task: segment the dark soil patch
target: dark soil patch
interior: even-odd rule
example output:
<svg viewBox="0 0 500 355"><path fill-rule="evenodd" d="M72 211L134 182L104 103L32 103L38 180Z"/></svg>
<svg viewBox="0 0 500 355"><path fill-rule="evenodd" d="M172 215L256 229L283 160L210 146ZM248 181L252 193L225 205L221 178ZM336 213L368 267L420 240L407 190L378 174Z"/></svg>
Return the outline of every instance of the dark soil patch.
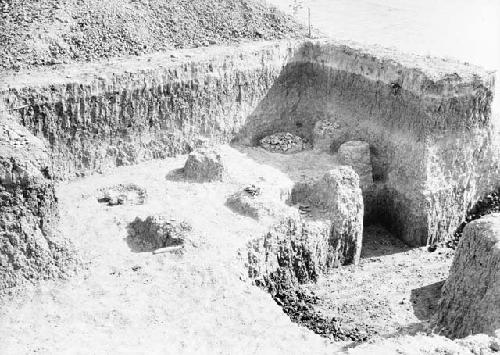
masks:
<svg viewBox="0 0 500 355"><path fill-rule="evenodd" d="M188 223L160 215L149 216L144 220L138 217L128 225L128 235L126 241L130 248L135 252L152 252L160 248L179 246L183 245L187 236L192 229Z"/></svg>
<svg viewBox="0 0 500 355"><path fill-rule="evenodd" d="M326 317L321 313L316 311L314 305L318 304L321 300L313 292L297 287L292 287L285 284L278 285L273 286L274 292L272 296L276 303L283 309L284 313L288 315L292 321L311 330L317 334L333 341L345 341L362 342L368 340L369 336L376 334L375 329L370 329L368 326L363 329L357 327L351 328L347 327L341 320L335 317Z"/></svg>

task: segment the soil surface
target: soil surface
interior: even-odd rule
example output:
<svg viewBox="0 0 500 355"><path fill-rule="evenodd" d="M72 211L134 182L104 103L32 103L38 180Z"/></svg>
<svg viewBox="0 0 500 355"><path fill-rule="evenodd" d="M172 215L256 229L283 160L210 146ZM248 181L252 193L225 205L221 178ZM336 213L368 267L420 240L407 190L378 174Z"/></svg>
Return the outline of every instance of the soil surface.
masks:
<svg viewBox="0 0 500 355"><path fill-rule="evenodd" d="M90 61L106 58L157 52L179 48L199 47L220 44L236 43L242 40L277 39L292 37L297 38L305 35L304 27L300 25L291 17L259 1L243 0L219 0L213 1L191 0L49 0L26 1L22 0L6 0L0 2L0 44L2 48L0 55L0 70L18 70L24 68L56 65L60 63Z"/></svg>
<svg viewBox="0 0 500 355"><path fill-rule="evenodd" d="M299 290L292 294L289 290L284 290L275 297L278 304L283 304L285 311L295 321L328 338L343 341L359 342L381 337L410 334L428 331L432 318L436 311L442 285L447 276L453 257L453 251L448 248L440 248L431 252L426 248L410 248L379 226L370 226L365 228L361 262L358 266L349 266L340 268L321 278L317 283L302 285Z"/></svg>
<svg viewBox="0 0 500 355"><path fill-rule="evenodd" d="M446 277L452 249L439 249L431 253L423 249L409 249L378 227L366 228L362 263L358 266L339 268L313 285L304 285L292 295L312 321L300 318L293 302L282 298L280 308L270 295L247 280L244 257L248 241L262 236L274 221L259 220L238 214L226 206L227 198L251 182L273 183L277 186L289 184L290 180L321 174L335 163L336 157L311 151L290 155L270 153L260 148L244 148L238 151L226 146L223 150L232 179L224 182L196 183L178 177L187 157L183 156L118 168L104 175L96 175L60 185L57 192L61 208L60 231L75 243L86 263L86 268L78 276L66 281L45 281L0 300L0 332L3 341L0 353L11 354L37 353L41 354L88 353L90 348L94 354L124 353L315 354L330 354L345 351L345 346L363 340L391 336L389 346L399 354L412 353L412 348L404 346L415 339L399 336L423 330L432 312L439 289L438 283ZM130 228L138 217L142 220L152 215L164 215L167 221L188 223L191 227L183 237L183 247L158 254L141 251L130 246ZM125 204L111 205L99 202L103 189L131 184L146 190L147 198L143 204ZM420 334L423 351L455 349L462 350L464 346L441 337L432 337L432 341ZM481 344L489 349L490 340L485 338ZM311 162L309 171L305 162Z"/></svg>

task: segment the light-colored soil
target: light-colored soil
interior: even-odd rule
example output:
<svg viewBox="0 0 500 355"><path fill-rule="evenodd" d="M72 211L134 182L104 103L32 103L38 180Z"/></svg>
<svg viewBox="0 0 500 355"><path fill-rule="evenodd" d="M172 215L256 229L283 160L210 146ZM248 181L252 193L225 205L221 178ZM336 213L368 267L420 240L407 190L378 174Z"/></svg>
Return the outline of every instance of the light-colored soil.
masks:
<svg viewBox="0 0 500 355"><path fill-rule="evenodd" d="M261 222L238 215L225 206L226 198L243 184L236 175L234 183L212 183L198 184L167 178L184 164L186 156L132 166L119 168L107 176L95 176L59 186L58 194L61 205L61 231L73 240L89 262L87 273L67 282L44 282L25 296L5 301L0 313L1 354L17 354L37 352L43 354L66 353L88 353L90 348L93 354L129 353L307 353L332 353L338 347L291 322L267 293L240 279L247 277L242 262L238 260L238 249L243 248L248 240L261 236L267 227ZM142 218L155 213L163 213L179 220L185 220L193 226L192 244L199 246L186 248L182 254L134 253L127 244L127 226L138 216ZM148 199L144 205L109 206L96 202L99 188L120 184L134 183L147 189ZM275 169L257 164L234 151L232 164L240 163L242 173L277 182L283 174Z"/></svg>
<svg viewBox="0 0 500 355"><path fill-rule="evenodd" d="M340 343L333 343L290 321L270 295L254 286L247 280L243 260L246 243L267 231L270 223L239 215L225 206L226 198L249 182L258 179L264 183L287 186L292 178L316 174L336 162L334 157L309 151L293 155L274 155L258 148L243 148L240 153L225 146L223 150L234 179L223 183L196 183L183 181L181 170L187 156L118 168L106 175L92 177L59 185L58 192L61 209L61 232L75 243L87 261L86 268L79 276L67 281L45 281L10 298L3 299L0 308L1 354L159 354L214 354L331 354L342 350ZM323 301L322 306L328 310L328 302L336 300L361 321L369 322L387 334L400 327L411 326L419 317L411 305L411 291L440 280L445 276L449 259L438 251L430 254L422 250L409 250L395 243L385 244L388 238L380 235L377 229L369 229L364 261L356 268L344 268L326 277L314 288ZM136 219L159 213L191 224L193 229L183 250L155 255L150 252L136 253L127 243L128 225ZM118 184L136 184L147 190L148 198L143 205L127 205L109 206L97 201L100 189ZM432 351L441 346L463 348L440 337L434 337L432 342L423 342L425 350ZM414 339L398 338L390 349L403 348Z"/></svg>

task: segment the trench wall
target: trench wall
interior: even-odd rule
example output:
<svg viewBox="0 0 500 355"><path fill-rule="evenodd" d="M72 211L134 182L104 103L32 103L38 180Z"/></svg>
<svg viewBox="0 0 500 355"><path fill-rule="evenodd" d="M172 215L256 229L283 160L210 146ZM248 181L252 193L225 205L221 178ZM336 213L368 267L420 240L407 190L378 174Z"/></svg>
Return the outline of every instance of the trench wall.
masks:
<svg viewBox="0 0 500 355"><path fill-rule="evenodd" d="M26 78L17 76L5 78L6 85L0 91L6 106L22 124L30 129L36 136L45 138L52 148L55 175L60 178L69 178L103 170L110 166L134 164L140 161L188 152L205 141L229 142L244 124L249 115L272 121L290 106L289 102L294 92L299 90L299 83L284 70L298 43L284 42L242 46L238 49L221 48L204 51L185 51L175 55L164 54L141 59L120 61L99 67L88 65L76 70L70 67L57 72L41 72ZM266 97L273 96L272 104L260 110L255 110Z"/></svg>
<svg viewBox="0 0 500 355"><path fill-rule="evenodd" d="M491 104L493 97L493 75L479 68L454 62L422 57L405 56L386 50L353 48L325 43L304 45L301 49L301 57L297 64L302 66L301 73L309 78L303 90L308 107L315 107L314 111L303 110L302 115L311 123L319 119L334 122L338 129L332 143L333 149L347 140L360 139L369 141L372 151L372 161L378 182L364 195L371 207L371 218L383 222L408 243L414 245L432 244L446 239L463 219L468 208L481 196L497 186L499 177L498 134L497 125L491 113Z"/></svg>
<svg viewBox="0 0 500 355"><path fill-rule="evenodd" d="M377 183L365 192L365 205L369 205L371 218L384 223L410 244L418 245L440 241L447 237L460 222L469 206L482 194L496 186L498 175L497 132L490 111L493 88L493 75L479 68L450 61L407 55L375 47L360 47L323 40L314 43L298 41L249 43L236 48L213 48L181 51L106 63L64 67L56 71L2 75L0 82L0 99L17 120L35 135L46 140L50 146L54 177L64 179L104 170L111 166L133 164L143 160L164 157L187 152L207 141L254 143L263 136L278 131L290 131L313 140L313 127L318 120L334 122L338 128L332 138L333 149L349 139L362 139L370 143Z"/></svg>

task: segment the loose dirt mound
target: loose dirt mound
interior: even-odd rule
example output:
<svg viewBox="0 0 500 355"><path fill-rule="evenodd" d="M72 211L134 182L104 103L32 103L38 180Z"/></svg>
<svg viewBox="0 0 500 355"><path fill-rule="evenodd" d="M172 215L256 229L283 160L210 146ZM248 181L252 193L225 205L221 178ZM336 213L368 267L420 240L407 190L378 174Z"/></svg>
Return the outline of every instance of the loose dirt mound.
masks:
<svg viewBox="0 0 500 355"><path fill-rule="evenodd" d="M187 179L199 182L204 182L221 181L228 177L227 169L227 165L220 151L216 149L203 148L194 151L190 153L184 167L184 174Z"/></svg>
<svg viewBox="0 0 500 355"><path fill-rule="evenodd" d="M7 0L0 2L0 41L2 48L0 55L0 69L17 69L25 67L55 64L70 61L89 61L126 55L136 55L178 48L193 47L236 42L242 39L270 39L299 36L305 30L288 16L259 2L243 0L218 0L209 2L201 0L106 0L41 0L35 1Z"/></svg>
<svg viewBox="0 0 500 355"><path fill-rule="evenodd" d="M150 251L154 251L161 248L185 245L186 234L192 230L191 226L185 222L175 220L162 215L157 215L155 216L150 216L143 220L138 217L128 226L128 236L127 241L132 250L139 252Z"/></svg>

